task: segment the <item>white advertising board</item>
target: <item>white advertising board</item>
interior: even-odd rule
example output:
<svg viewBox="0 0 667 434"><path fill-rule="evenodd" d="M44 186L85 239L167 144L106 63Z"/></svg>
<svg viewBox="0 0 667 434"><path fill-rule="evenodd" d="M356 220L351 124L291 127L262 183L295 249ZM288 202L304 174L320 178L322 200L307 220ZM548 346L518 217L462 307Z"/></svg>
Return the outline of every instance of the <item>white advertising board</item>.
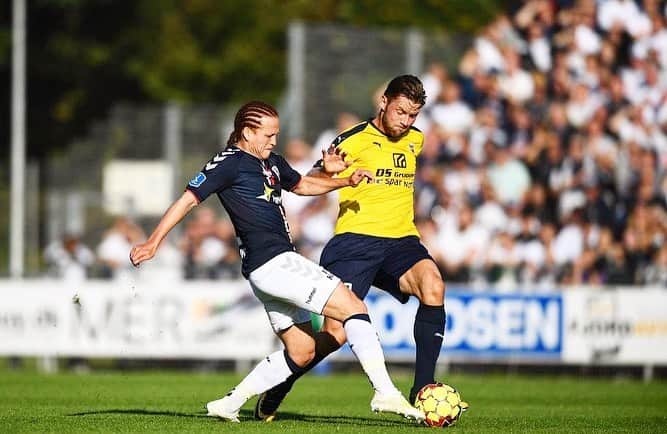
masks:
<svg viewBox="0 0 667 434"><path fill-rule="evenodd" d="M124 215L131 214L153 216L161 216L173 201L173 170L167 161L159 160L138 161L134 160L113 160L105 165L103 172L103 204L106 211L114 215Z"/></svg>
<svg viewBox="0 0 667 434"><path fill-rule="evenodd" d="M136 284L132 287L111 282L82 282L78 288L56 281L22 282L0 281L0 355L32 355L149 358L258 359L277 349L277 342L268 322L264 308L251 292L246 282L181 283L175 282L169 287ZM72 302L74 295L78 296L79 303Z"/></svg>
<svg viewBox="0 0 667 434"><path fill-rule="evenodd" d="M576 290L564 292L564 336L562 360L569 363L612 364L667 364L667 291L660 289L647 289L637 288L618 290Z"/></svg>

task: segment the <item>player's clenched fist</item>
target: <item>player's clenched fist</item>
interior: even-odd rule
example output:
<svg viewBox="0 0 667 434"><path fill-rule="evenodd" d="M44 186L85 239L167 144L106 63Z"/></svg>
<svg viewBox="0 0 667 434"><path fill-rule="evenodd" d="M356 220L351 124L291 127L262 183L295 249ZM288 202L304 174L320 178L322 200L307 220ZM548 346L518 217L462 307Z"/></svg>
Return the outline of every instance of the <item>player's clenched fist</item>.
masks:
<svg viewBox="0 0 667 434"><path fill-rule="evenodd" d="M130 255L130 261L135 267L140 265L141 263L150 259L155 255L157 248L152 244L154 243L145 243L139 244L132 248Z"/></svg>
<svg viewBox="0 0 667 434"><path fill-rule="evenodd" d="M373 177L372 173L367 170L361 169L357 169L349 176L349 186L355 187L365 180L369 182L373 181Z"/></svg>

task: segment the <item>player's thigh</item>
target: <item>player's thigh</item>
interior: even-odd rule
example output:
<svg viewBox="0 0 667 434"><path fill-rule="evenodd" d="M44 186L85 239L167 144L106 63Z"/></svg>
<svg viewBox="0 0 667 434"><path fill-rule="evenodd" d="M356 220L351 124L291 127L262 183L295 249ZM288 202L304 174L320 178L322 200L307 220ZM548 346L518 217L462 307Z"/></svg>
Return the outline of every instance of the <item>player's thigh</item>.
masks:
<svg viewBox="0 0 667 434"><path fill-rule="evenodd" d="M384 250L381 238L346 233L337 235L329 241L323 250L320 261L320 265L341 279L348 288L360 299L364 299L384 259Z"/></svg>
<svg viewBox="0 0 667 434"><path fill-rule="evenodd" d="M416 236L410 236L393 240L387 242L387 255L381 269L376 278L374 284L380 288L388 292L402 302L407 302L409 296L417 296L423 303L430 304L440 298L440 302L434 304L442 304L442 296L444 288L440 274L435 263L427 250Z"/></svg>
<svg viewBox="0 0 667 434"><path fill-rule="evenodd" d="M273 331L280 337L281 333L296 325L306 324L310 324L311 316L310 312L306 310L277 298L273 298L269 295L256 291L257 296L263 304Z"/></svg>
<svg viewBox="0 0 667 434"><path fill-rule="evenodd" d="M415 296L424 304L435 306L444 304L445 285L438 267L432 259L422 259L416 263L403 274L399 280L399 284L402 291Z"/></svg>
<svg viewBox="0 0 667 434"><path fill-rule="evenodd" d="M364 303L347 287L344 284L340 283L336 288L324 307L322 313L325 317L340 321L344 321L351 316L357 314L363 314L367 313L367 309Z"/></svg>
<svg viewBox="0 0 667 434"><path fill-rule="evenodd" d="M249 281L257 297L266 303L267 300L279 300L314 313L321 313L324 307L336 288L340 283L340 279L308 259L294 252L284 252L269 261L250 273Z"/></svg>

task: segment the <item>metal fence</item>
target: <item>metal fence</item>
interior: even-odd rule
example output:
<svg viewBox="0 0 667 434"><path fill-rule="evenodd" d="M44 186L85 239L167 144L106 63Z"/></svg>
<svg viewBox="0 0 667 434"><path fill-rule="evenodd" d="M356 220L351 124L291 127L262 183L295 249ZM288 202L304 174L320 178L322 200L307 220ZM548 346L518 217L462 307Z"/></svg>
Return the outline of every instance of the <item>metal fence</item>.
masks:
<svg viewBox="0 0 667 434"><path fill-rule="evenodd" d="M28 173L26 260L26 275L38 275L45 270L40 260L42 248L52 240L60 239L65 233L77 233L89 247L94 248L114 218L105 208L105 199L102 194L104 167L114 160L153 161L167 162L172 171L172 195L179 194L190 176L198 171L206 160L225 145L236 107L220 104L181 106L169 103L164 106L146 106L118 103L110 112L107 118L90 126L88 134L70 144L64 152L49 157L39 168L34 163ZM374 112L373 93L393 76L404 73L420 74L431 61L439 61L453 68L467 44L469 37L423 32L412 29L368 29L331 25L310 25L295 23L288 29L288 85L283 103L279 105L285 138L300 137L312 143L321 131L333 127L338 112L349 111L361 117L371 116ZM0 220L0 242L7 246L8 221L3 216ZM160 215L146 216L136 215L145 228L153 225ZM7 258L3 258L0 274L6 274ZM0 205L9 205L9 198L0 195ZM211 203L218 211L223 212L217 204ZM0 176L9 179L8 171ZM38 185L46 186L40 192Z"/></svg>
<svg viewBox="0 0 667 434"><path fill-rule="evenodd" d="M471 37L467 35L450 35L444 32L426 32L413 29L372 29L331 25L308 25L297 23L291 25L288 34L289 51L288 68L288 107L286 119L290 121L287 130L290 137L303 138L312 143L320 132L333 126L337 113L350 112L362 117L372 116L374 112L373 94L394 76L407 73L418 75L432 62L442 62L453 72L461 56L470 43Z"/></svg>
<svg viewBox="0 0 667 434"><path fill-rule="evenodd" d="M92 126L88 136L71 144L66 153L50 158L42 179L46 187L45 196L46 242L59 238L66 233L80 234L88 246L94 246L114 218L104 207L106 199L103 195L104 167L110 162L119 160L168 162L173 172L173 192L177 192L184 187L188 176L200 169L203 163L222 147L225 130L225 109L213 106L198 106L186 107L170 104L163 107L118 104L110 113L109 118ZM134 215L133 209L129 208L124 213L151 223L157 216Z"/></svg>

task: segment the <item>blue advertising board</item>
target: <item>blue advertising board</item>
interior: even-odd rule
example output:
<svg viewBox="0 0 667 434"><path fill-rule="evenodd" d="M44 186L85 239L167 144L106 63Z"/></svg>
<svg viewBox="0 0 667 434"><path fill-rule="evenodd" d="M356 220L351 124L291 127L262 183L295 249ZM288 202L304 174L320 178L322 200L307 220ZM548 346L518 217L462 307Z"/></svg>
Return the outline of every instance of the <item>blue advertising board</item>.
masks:
<svg viewBox="0 0 667 434"><path fill-rule="evenodd" d="M509 294L448 291L446 298L447 319L444 343L442 350L443 354L471 357L489 358L557 358L561 355L563 336L563 302L560 294ZM419 300L412 298L406 305L402 305L386 293L373 288L365 300L373 323L378 331L386 357L414 355L413 323Z"/></svg>

